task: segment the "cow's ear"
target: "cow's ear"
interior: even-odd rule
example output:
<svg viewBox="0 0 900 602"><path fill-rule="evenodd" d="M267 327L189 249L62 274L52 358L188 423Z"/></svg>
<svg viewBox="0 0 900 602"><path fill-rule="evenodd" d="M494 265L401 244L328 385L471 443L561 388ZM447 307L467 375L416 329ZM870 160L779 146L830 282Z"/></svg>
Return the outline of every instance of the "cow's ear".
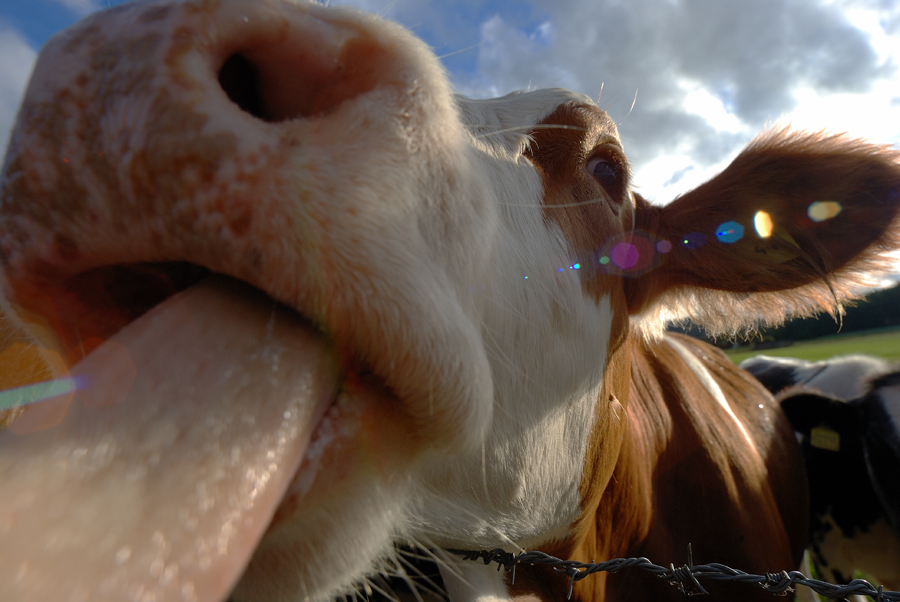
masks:
<svg viewBox="0 0 900 602"><path fill-rule="evenodd" d="M652 244L642 246L659 253L653 269L626 279L629 308L632 314L653 313L654 306L664 307L656 313L676 318L689 317L718 332L781 321L788 316L839 310L841 301L853 297L872 271L887 271L892 263L883 253L900 245L900 150L836 135L798 133L780 129L763 135L750 144L720 175L664 206L653 206L635 194L635 237L647 237Z"/></svg>
<svg viewBox="0 0 900 602"><path fill-rule="evenodd" d="M776 398L795 431L809 437L813 428L820 426L825 426L838 433L857 433L859 428L858 408L853 404L812 388L801 387L790 388L779 394Z"/></svg>

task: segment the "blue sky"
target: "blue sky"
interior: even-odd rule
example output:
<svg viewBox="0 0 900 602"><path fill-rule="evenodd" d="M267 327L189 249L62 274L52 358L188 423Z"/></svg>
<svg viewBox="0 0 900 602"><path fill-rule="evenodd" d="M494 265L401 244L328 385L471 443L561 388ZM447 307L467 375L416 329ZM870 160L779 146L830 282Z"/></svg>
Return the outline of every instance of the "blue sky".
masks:
<svg viewBox="0 0 900 602"><path fill-rule="evenodd" d="M636 183L645 195L663 202L706 179L725 164L759 131L771 123L789 121L807 129L831 129L890 143L900 143L900 3L890 0L460 0L332 0L337 4L351 4L402 23L431 45L444 62L458 91L469 96L496 96L516 89L557 86L574 89L596 98L619 125L623 140L636 171ZM0 0L0 150L4 147L36 53L50 35L95 10L119 4L122 0Z"/></svg>

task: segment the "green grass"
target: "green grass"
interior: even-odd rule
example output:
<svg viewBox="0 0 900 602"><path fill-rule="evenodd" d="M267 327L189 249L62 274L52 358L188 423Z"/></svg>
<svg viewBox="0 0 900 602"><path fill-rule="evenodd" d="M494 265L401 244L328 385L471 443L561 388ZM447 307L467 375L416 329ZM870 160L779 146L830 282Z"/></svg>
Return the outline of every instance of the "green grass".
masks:
<svg viewBox="0 0 900 602"><path fill-rule="evenodd" d="M792 357L814 361L825 359L838 355L844 355L852 353L866 354L891 360L900 360L900 328L889 331L876 331L868 333L857 333L825 337L808 341L799 342L791 346L782 348L762 350L751 350L747 347L741 347L725 351L736 364L749 357L761 354L780 357Z"/></svg>

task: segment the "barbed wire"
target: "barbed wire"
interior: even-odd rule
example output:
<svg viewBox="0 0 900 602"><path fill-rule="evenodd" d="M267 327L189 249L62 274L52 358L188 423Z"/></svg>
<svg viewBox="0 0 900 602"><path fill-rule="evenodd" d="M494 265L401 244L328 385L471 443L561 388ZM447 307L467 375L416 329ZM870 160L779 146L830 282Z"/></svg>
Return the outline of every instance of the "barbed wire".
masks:
<svg viewBox="0 0 900 602"><path fill-rule="evenodd" d="M501 549L473 551L445 550L466 560L483 561L485 565L496 562L499 570L513 571L512 580L515 581L515 567L519 564L545 564L551 566L558 572L566 574L570 579L567 598L571 599L575 583L597 572L615 572L629 568L637 568L650 572L678 587L682 593L688 596L708 593L698 579L741 582L756 586L773 594L785 594L796 585L803 585L828 598L845 598L851 595L866 595L878 602L900 602L900 592L884 591L882 586L875 587L866 580L856 579L845 585L837 585L809 578L799 571L785 571L760 575L749 574L719 563L693 565L691 549L688 545L688 564L678 568L671 564L669 568L654 564L646 558L619 558L597 563L586 563L560 559L539 551L512 553Z"/></svg>

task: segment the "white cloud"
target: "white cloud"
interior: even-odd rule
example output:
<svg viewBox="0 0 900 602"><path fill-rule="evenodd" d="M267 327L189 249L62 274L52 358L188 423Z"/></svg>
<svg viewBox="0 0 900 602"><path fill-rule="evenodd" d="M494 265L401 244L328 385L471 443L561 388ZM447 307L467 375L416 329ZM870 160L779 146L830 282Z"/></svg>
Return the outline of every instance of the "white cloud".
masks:
<svg viewBox="0 0 900 602"><path fill-rule="evenodd" d="M553 34L551 38L509 25L502 14L482 24L478 76L469 87L501 94L517 88L565 86L595 97L603 85L604 92L599 104L616 120L637 174L636 181L648 195L666 201L690 183L703 180L767 124L786 117L814 129L842 129L890 142L900 138L900 90L894 85L900 60L900 15L892 0L695 0L680 2L661 0L610 0L590 3L576 0L534 0Z"/></svg>
<svg viewBox="0 0 900 602"><path fill-rule="evenodd" d="M600 105L618 122L625 146L636 170L636 182L644 193L663 202L710 176L768 123L788 120L803 128L840 130L886 142L900 143L900 4L895 0L606 0L599 2L582 0L330 0L338 4L350 4L400 22L425 39L444 60L459 91L472 96L496 96L516 89L555 86L570 88L597 98L602 87ZM105 6L110 0L50 0L80 15ZM0 73L0 86L11 89L24 84L24 76L9 77L6 66ZM4 114L0 107L0 135L5 136ZM31 65L32 59L6 62ZM0 62L10 55L0 48Z"/></svg>
<svg viewBox="0 0 900 602"><path fill-rule="evenodd" d="M37 54L28 44L22 36L12 29L7 27L0 23L0 166L4 156L11 131L25 87L35 62Z"/></svg>
<svg viewBox="0 0 900 602"><path fill-rule="evenodd" d="M102 8L102 6L99 0L51 0L54 2L61 5L73 13L76 17L83 17Z"/></svg>

